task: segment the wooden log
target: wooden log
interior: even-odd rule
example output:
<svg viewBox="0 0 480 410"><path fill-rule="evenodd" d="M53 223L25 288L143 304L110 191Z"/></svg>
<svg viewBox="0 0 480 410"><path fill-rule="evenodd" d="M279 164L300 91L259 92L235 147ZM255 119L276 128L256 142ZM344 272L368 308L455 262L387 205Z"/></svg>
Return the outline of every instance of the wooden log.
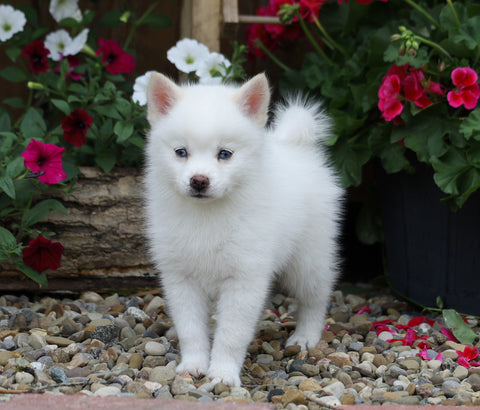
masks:
<svg viewBox="0 0 480 410"><path fill-rule="evenodd" d="M152 278L156 275L149 261L145 244L141 190L141 177L139 169L117 169L106 175L98 168L81 168L81 173L74 192L69 195L60 193L53 196L62 202L69 211L68 215L52 211L47 219L38 224L37 228L57 233L51 240L61 242L65 249L59 270L53 271L46 271L49 281L58 288L71 286L77 288L88 279L90 284L108 281L124 286L127 282L126 278ZM8 278L10 284L19 278L18 285L21 289L26 286L21 273L17 271L12 264L4 263L0 267L0 278ZM72 285L64 279L81 282L80 284ZM152 279L152 286L157 286L156 280ZM6 288L0 284L0 289ZM108 287L106 283L101 284Z"/></svg>

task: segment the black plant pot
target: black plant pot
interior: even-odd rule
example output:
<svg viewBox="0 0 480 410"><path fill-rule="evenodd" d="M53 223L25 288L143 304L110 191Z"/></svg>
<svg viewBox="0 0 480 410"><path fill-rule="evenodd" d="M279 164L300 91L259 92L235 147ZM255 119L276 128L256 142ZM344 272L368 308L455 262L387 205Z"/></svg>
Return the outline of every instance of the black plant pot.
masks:
<svg viewBox="0 0 480 410"><path fill-rule="evenodd" d="M401 293L426 306L435 307L437 296L441 297L445 306L464 313L480 315L480 192L475 192L458 212L452 212L447 204L440 202L446 195L440 191L433 181L433 170L424 164L417 164L415 174L411 175L404 173L388 175L382 170L377 173L384 228L386 253L388 272L392 286Z"/></svg>

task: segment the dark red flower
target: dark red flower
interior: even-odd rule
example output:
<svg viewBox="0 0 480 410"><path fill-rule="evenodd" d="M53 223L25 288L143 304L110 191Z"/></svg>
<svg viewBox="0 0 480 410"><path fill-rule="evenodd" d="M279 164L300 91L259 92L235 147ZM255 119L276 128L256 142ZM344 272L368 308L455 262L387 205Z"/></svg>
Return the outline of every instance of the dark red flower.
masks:
<svg viewBox="0 0 480 410"><path fill-rule="evenodd" d="M58 269L60 266L60 261L64 248L60 243L51 241L43 237L38 237L37 239L30 241L28 247L23 249L23 260L26 265L34 269L40 273L47 269L54 270Z"/></svg>
<svg viewBox="0 0 480 410"><path fill-rule="evenodd" d="M55 144L44 143L33 139L28 145L26 151L21 154L24 159L25 166L33 172L38 174L38 179L45 184L55 184L61 181L67 177L62 168L62 155L66 148L56 146Z"/></svg>
<svg viewBox="0 0 480 410"><path fill-rule="evenodd" d="M102 55L102 63L106 64L106 69L109 73L114 74L125 73L129 73L133 71L135 67L135 62L133 56L125 52L116 41L112 40L108 40L100 39L98 43L100 48L96 52L97 55Z"/></svg>
<svg viewBox="0 0 480 410"><path fill-rule="evenodd" d="M466 109L471 109L475 108L480 97L480 87L478 83L478 75L474 70L468 67L460 67L453 70L451 76L453 84L456 86L456 90L450 91L447 95L447 100L452 107L457 108L464 104Z"/></svg>
<svg viewBox="0 0 480 410"><path fill-rule="evenodd" d="M93 121L91 116L85 111L81 109L76 109L61 121L61 125L64 132L64 139L71 144L80 147L85 144L86 140L86 134L88 130L91 126Z"/></svg>
<svg viewBox="0 0 480 410"><path fill-rule="evenodd" d="M33 73L33 74L37 74L46 72L49 68L47 57L50 53L50 52L45 46L43 41L39 40L35 40L26 46L22 49L22 56L29 60L29 65Z"/></svg>

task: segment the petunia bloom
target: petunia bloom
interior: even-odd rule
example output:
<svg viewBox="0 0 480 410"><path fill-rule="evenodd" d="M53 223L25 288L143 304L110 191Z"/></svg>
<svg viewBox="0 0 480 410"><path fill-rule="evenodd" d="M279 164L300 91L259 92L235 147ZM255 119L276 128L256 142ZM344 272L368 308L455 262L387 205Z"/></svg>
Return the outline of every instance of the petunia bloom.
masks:
<svg viewBox="0 0 480 410"><path fill-rule="evenodd" d="M17 33L22 31L26 23L26 18L24 13L20 11L15 9L9 5L0 5L0 41L6 41L13 37Z"/></svg>
<svg viewBox="0 0 480 410"><path fill-rule="evenodd" d="M474 69L467 67L460 67L453 70L451 74L452 81L456 88L455 90L448 92L447 97L448 102L452 107L457 108L463 105L470 110L476 107L480 96L480 87L478 83L478 76Z"/></svg>
<svg viewBox="0 0 480 410"><path fill-rule="evenodd" d="M197 75L201 84L220 84L222 81L226 73L226 69L231 65L230 61L221 54L215 52L211 52L206 58L203 62L201 62L196 72ZM217 75L218 72L221 75Z"/></svg>
<svg viewBox="0 0 480 410"><path fill-rule="evenodd" d="M132 95L132 100L142 106L146 105L147 101L147 90L148 86L151 76L154 71L148 71L143 75L136 78L133 88L134 91Z"/></svg>
<svg viewBox="0 0 480 410"><path fill-rule="evenodd" d="M37 74L46 72L49 68L47 56L51 53L49 51L46 47L42 40L34 40L22 49L22 56L29 60L29 65L33 73L33 74Z"/></svg>
<svg viewBox="0 0 480 410"><path fill-rule="evenodd" d="M112 40L108 40L100 39L98 43L100 48L96 52L97 55L102 55L102 63L106 64L106 70L112 74L129 73L133 71L135 67L135 62L133 56L125 52L116 41Z"/></svg>
<svg viewBox="0 0 480 410"><path fill-rule="evenodd" d="M61 257L65 248L58 242L53 242L43 237L39 237L31 241L30 240L28 247L23 249L23 262L40 273L47 269L54 270L58 269L61 265L60 264Z"/></svg>
<svg viewBox="0 0 480 410"><path fill-rule="evenodd" d="M82 50L86 43L89 31L89 29L82 30L78 35L73 38L70 35L66 30L61 29L51 33L46 36L45 43L46 47L50 50L52 60L59 61L63 58L69 56L73 56L77 54Z"/></svg>
<svg viewBox="0 0 480 410"><path fill-rule="evenodd" d="M25 167L29 169L33 172L39 174L38 179L45 184L55 184L65 179L67 176L62 168L62 155L65 150L65 148L48 143L44 143L40 141L32 139L27 148L21 155L24 159Z"/></svg>
<svg viewBox="0 0 480 410"><path fill-rule="evenodd" d="M49 10L54 19L58 22L66 18L72 18L80 22L82 18L81 12L78 6L78 0L50 0Z"/></svg>
<svg viewBox="0 0 480 410"><path fill-rule="evenodd" d="M81 109L76 109L61 121L61 125L64 132L64 139L71 144L80 147L84 145L86 141L86 134L88 130L91 126L93 121L92 117L85 111Z"/></svg>
<svg viewBox="0 0 480 410"><path fill-rule="evenodd" d="M303 20L304 19L308 19L308 21L312 22L318 17L319 11L322 6L327 0L300 0L299 3L300 5L299 12Z"/></svg>
<svg viewBox="0 0 480 410"><path fill-rule="evenodd" d="M182 72L187 73L194 72L198 69L201 62L209 56L209 50L205 45L193 39L185 38L177 42L175 46L170 48L167 52L167 59L176 66L176 68Z"/></svg>

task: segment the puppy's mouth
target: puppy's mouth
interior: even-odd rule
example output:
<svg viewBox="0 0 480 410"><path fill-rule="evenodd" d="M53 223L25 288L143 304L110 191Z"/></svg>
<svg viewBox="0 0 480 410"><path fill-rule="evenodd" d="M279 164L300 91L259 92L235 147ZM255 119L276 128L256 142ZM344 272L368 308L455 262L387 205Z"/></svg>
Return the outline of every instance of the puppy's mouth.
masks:
<svg viewBox="0 0 480 410"><path fill-rule="evenodd" d="M189 195L193 198L203 200L207 199L211 199L212 197L209 195L204 193L198 192L193 192Z"/></svg>

